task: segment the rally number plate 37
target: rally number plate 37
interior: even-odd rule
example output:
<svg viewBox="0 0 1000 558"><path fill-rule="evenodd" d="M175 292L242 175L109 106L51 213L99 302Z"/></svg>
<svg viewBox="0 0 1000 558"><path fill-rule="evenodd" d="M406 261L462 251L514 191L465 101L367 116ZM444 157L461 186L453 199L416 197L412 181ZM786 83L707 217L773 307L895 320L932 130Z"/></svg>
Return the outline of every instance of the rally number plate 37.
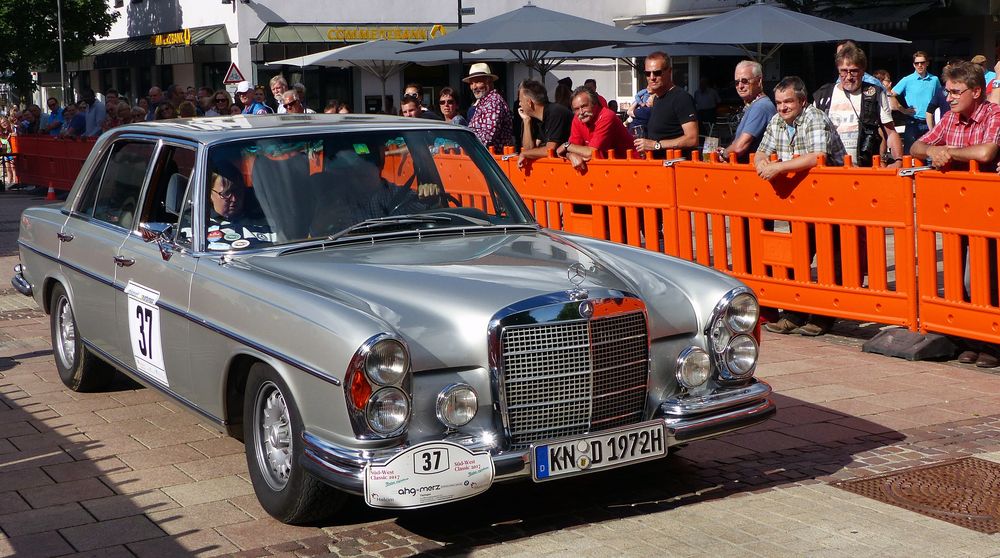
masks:
<svg viewBox="0 0 1000 558"><path fill-rule="evenodd" d="M532 471L533 479L538 482L564 476L576 475L658 458L666 455L667 450L663 422L656 421L569 440L538 444L531 446Z"/></svg>

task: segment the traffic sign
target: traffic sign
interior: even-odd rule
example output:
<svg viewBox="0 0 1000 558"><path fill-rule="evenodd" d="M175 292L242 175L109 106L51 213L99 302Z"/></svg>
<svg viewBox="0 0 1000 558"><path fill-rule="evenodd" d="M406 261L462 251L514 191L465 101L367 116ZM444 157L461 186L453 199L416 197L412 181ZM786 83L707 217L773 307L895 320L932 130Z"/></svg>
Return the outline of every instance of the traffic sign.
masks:
<svg viewBox="0 0 1000 558"><path fill-rule="evenodd" d="M234 62L232 62L224 78L223 83L227 85L240 83L247 80Z"/></svg>

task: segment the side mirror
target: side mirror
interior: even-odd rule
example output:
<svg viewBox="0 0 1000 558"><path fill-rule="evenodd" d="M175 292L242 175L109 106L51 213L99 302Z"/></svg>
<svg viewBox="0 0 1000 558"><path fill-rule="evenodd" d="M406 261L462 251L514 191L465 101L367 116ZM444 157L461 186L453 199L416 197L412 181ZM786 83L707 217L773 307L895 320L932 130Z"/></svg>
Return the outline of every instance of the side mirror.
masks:
<svg viewBox="0 0 1000 558"><path fill-rule="evenodd" d="M166 223L140 223L139 228L142 238L144 242L156 242L164 261L169 260L174 251L174 246L172 238L173 232L173 225Z"/></svg>

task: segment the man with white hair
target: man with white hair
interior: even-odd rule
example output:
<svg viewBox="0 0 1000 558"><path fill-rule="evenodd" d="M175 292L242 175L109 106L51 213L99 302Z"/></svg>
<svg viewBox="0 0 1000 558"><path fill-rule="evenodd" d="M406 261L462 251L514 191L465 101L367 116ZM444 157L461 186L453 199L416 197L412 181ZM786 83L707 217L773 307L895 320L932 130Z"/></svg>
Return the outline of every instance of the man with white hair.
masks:
<svg viewBox="0 0 1000 558"><path fill-rule="evenodd" d="M499 150L508 145L513 145L512 122L510 107L493 85L498 76L491 73L489 65L485 63L475 63L470 68L469 75L462 81L468 84L473 95L476 99L474 115L469 123L469 127L484 145L495 148Z"/></svg>
<svg viewBox="0 0 1000 558"><path fill-rule="evenodd" d="M272 77L269 82L269 86L273 96L277 104L277 108L276 112L280 114L287 112L283 104L283 96L285 92L289 90L288 82L282 74L279 74Z"/></svg>
<svg viewBox="0 0 1000 558"><path fill-rule="evenodd" d="M749 153L756 152L768 123L777 112L773 101L763 91L762 68L761 64L755 61L745 60L738 63L735 69L735 87L744 104L740 121L731 144L723 150L722 155L727 161L731 154L735 154L740 162L748 162Z"/></svg>

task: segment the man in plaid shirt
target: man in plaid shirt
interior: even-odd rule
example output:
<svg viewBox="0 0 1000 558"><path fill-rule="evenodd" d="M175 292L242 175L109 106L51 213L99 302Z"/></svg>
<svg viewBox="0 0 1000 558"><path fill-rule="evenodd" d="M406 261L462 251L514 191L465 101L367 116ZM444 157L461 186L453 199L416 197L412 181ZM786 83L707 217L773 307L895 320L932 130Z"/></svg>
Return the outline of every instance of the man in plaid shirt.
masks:
<svg viewBox="0 0 1000 558"><path fill-rule="evenodd" d="M774 88L777 113L769 122L755 156L755 165L759 176L767 181L780 174L805 171L817 165L820 154L825 156L827 166L842 166L845 153L845 148L832 123L824 112L808 104L806 86L798 76L784 77ZM779 160L774 162L770 161L771 153L776 153Z"/></svg>
<svg viewBox="0 0 1000 558"><path fill-rule="evenodd" d="M911 149L911 154L918 158L928 160L934 167L949 167L956 163L963 165L973 160L977 161L982 169L994 170L999 152L998 139L1000 132L1000 106L986 101L984 77L980 67L970 62L962 61L945 67L943 74L950 110L935 127L916 141Z"/></svg>

